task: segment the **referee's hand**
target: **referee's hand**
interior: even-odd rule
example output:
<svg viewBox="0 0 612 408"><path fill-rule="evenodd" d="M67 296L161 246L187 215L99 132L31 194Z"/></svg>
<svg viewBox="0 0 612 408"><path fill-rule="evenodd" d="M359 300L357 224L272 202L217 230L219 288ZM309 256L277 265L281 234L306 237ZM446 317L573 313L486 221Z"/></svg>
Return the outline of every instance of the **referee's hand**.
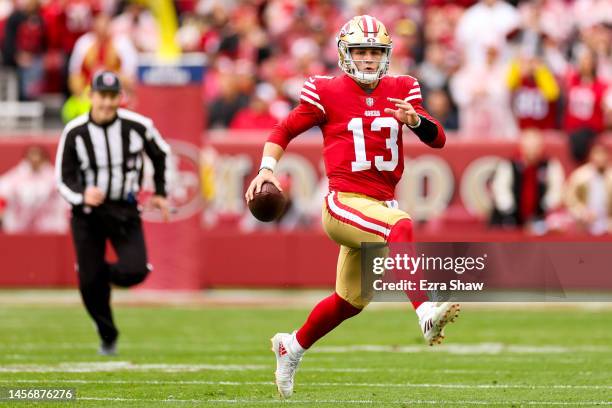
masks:
<svg viewBox="0 0 612 408"><path fill-rule="evenodd" d="M160 210L164 221L169 221L169 205L167 200L165 197L158 195L154 195L150 200L149 204L152 208Z"/></svg>
<svg viewBox="0 0 612 408"><path fill-rule="evenodd" d="M96 207L100 205L104 201L105 197L103 192L99 188L92 186L87 187L84 193L84 204L92 207Z"/></svg>

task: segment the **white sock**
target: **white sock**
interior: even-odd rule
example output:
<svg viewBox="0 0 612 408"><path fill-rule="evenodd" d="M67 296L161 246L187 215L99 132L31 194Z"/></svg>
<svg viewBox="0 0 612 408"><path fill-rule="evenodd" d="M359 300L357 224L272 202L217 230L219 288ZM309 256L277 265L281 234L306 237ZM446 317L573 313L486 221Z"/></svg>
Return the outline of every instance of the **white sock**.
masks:
<svg viewBox="0 0 612 408"><path fill-rule="evenodd" d="M430 309L431 308L433 303L429 301L425 301L421 305L417 307L416 311L417 317L418 315L419 320L422 320L425 315Z"/></svg>
<svg viewBox="0 0 612 408"><path fill-rule="evenodd" d="M288 345L287 346L288 350L292 355L300 357L305 351L305 350L299 343L296 337L296 332L294 331L291 336L291 338Z"/></svg>

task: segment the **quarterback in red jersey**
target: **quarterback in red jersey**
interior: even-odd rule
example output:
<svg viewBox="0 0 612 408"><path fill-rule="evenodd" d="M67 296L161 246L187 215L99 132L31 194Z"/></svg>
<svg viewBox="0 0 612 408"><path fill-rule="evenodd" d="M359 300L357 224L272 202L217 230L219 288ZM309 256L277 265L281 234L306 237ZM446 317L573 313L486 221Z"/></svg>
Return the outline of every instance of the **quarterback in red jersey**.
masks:
<svg viewBox="0 0 612 408"><path fill-rule="evenodd" d="M409 75L395 76L387 75L392 46L392 41L384 25L373 16L356 16L343 26L338 37L339 66L345 74L338 77L315 76L306 80L301 92L300 103L273 131L264 147L260 171L247 189L246 200L250 201L264 182L273 182L280 190L280 185L274 174L274 168L291 139L314 126L322 129L324 148L323 153L330 191L323 206L323 225L328 236L340 245L335 292L315 306L302 327L293 333L278 333L272 339L272 347L277 359L276 384L282 397L292 396L295 372L305 350L345 320L359 313L370 301L361 292L361 242L412 242L412 224L409 214L398 209L394 196L395 188L403 172L402 126L406 125L423 142L434 148L444 147L446 137L442 126L423 109L420 88L417 80ZM424 337L430 345L442 342L444 326L458 315L460 305L448 302L441 303L412 299ZM428 299L422 292L422 300Z"/></svg>

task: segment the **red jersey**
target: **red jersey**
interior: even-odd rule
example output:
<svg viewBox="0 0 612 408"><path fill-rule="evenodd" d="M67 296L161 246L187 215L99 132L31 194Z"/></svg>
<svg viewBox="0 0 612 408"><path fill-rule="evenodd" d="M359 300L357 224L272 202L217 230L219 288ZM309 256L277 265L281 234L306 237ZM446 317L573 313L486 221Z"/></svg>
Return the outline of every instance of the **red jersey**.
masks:
<svg viewBox="0 0 612 408"><path fill-rule="evenodd" d="M604 131L604 98L607 86L604 82L597 78L591 83L582 82L579 74L572 72L568 75L567 84L567 99L565 115L564 119L565 121L564 127L566 131L573 131L582 128L590 128L597 132Z"/></svg>
<svg viewBox="0 0 612 408"><path fill-rule="evenodd" d="M402 175L404 167L402 137L403 124L384 112L385 108L396 109L395 104L386 98L403 99L410 103L421 117L423 123L414 131L432 147L443 147L446 138L442 126L423 109L420 88L417 80L410 76L385 76L371 92L366 91L347 75L336 77L311 77L305 82L301 92L300 103L281 124L277 125L268 140L285 148L293 137L314 126L318 126L322 129L324 146L323 153L330 191L359 193L381 200L393 200L395 188ZM428 135L421 135L426 130Z"/></svg>
<svg viewBox="0 0 612 408"><path fill-rule="evenodd" d="M512 92L512 106L514 114L518 121L520 129L536 128L541 129L555 129L556 105L556 101L548 101L545 97L543 93L538 87L533 77L523 77L520 81L520 85Z"/></svg>

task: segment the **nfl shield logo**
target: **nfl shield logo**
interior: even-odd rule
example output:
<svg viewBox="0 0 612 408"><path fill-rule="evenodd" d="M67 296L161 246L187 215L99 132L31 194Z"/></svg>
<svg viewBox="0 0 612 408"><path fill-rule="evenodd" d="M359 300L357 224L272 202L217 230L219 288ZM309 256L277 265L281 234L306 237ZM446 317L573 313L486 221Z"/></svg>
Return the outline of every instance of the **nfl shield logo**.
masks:
<svg viewBox="0 0 612 408"><path fill-rule="evenodd" d="M113 74L109 73L105 73L102 78L104 85L109 86L113 86L115 82L115 78Z"/></svg>
<svg viewBox="0 0 612 408"><path fill-rule="evenodd" d="M367 106L372 107L374 103L374 98L370 97L368 97L367 96L366 101Z"/></svg>

